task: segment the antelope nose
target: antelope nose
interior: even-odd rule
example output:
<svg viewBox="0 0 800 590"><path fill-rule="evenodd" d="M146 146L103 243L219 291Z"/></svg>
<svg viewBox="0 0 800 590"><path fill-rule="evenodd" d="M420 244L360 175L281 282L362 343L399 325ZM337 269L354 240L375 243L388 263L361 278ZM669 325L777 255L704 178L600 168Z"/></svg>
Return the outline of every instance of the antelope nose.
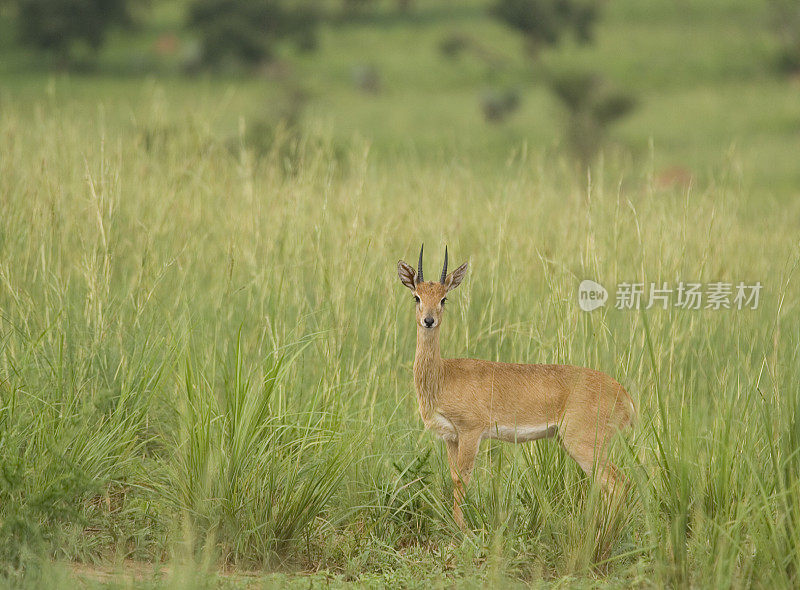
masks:
<svg viewBox="0 0 800 590"><path fill-rule="evenodd" d="M431 317L427 317L423 319L425 326L429 328L433 326L434 322L434 319Z"/></svg>

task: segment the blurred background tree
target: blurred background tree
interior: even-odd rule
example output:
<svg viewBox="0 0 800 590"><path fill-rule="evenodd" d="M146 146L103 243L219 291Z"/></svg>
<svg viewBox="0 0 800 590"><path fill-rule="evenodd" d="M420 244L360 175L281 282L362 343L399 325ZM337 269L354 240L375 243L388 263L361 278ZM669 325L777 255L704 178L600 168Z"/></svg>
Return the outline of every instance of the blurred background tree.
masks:
<svg viewBox="0 0 800 590"><path fill-rule="evenodd" d="M77 45L82 44L93 53L102 46L110 29L115 26L129 26L132 22L133 5L142 3L136 0L10 0L8 4L15 5L18 15L19 40L25 45L50 52L55 56L60 67L64 67L72 63Z"/></svg>
<svg viewBox="0 0 800 590"><path fill-rule="evenodd" d="M319 20L318 14L311 4L290 3L280 0L194 0L189 9L188 26L199 35L202 47L202 59L208 65L218 65L230 61L254 65L274 59L275 44L281 39L291 39L302 49L314 49L317 43L316 33Z"/></svg>
<svg viewBox="0 0 800 590"><path fill-rule="evenodd" d="M358 13L370 6L375 4L375 0L342 0L342 9L345 15L350 15Z"/></svg>
<svg viewBox="0 0 800 590"><path fill-rule="evenodd" d="M709 152L690 151L691 142L675 141L673 136L694 134L710 141L712 131L701 133L698 128L720 126L716 137L728 137L731 121L720 122L715 116L740 105L727 85L734 81L763 102L752 113L769 111L771 126L791 148L774 149L779 155L796 152L796 89L779 79L765 81L779 66L792 77L800 75L800 2L796 0L744 0L722 9L718 3L624 0L607 12L602 0L233 0L0 0L0 73L4 88L25 88L32 70L89 64L95 76L71 81L91 97L100 74L115 82L110 89L132 84L135 76L173 76L174 92L189 89L187 101L207 79L179 79L180 74L194 74L209 66L219 72L238 75L235 101L248 104L248 131L261 125L279 128L284 111L273 106L307 92L308 100L298 101L286 127L299 133L326 120L343 144L355 130L387 149L399 141L420 142L429 153L438 154L442 136L451 132L480 153L489 148L495 157L525 139L540 144L560 137L564 148L585 164L612 138L638 156L646 152L646 136L670 146L666 166L681 165ZM626 114L596 103L610 88L609 83L564 86L568 71L555 82L548 72L583 67L629 89L643 101L640 112L620 129L612 129ZM698 119L681 127L666 124L658 110L679 109L681 115ZM236 116L223 116L217 124L227 137L239 138ZM797 187L796 164L786 162L783 167L788 186ZM698 100L701 88L721 104L712 111L705 100ZM547 117L549 102L560 103L562 117ZM318 40L325 48L312 57L297 49L314 47ZM162 120L155 125L157 134L176 125ZM744 113L740 121L742 137L749 132ZM45 48L58 59L42 59L48 54L28 48ZM764 156L766 171L776 158ZM245 80L256 73L265 80ZM566 97L588 93L579 100Z"/></svg>
<svg viewBox="0 0 800 590"><path fill-rule="evenodd" d="M770 4L771 8L773 25L778 35L780 44L779 65L782 70L800 75L800 0L771 0Z"/></svg>
<svg viewBox="0 0 800 590"><path fill-rule="evenodd" d="M589 43L592 39L593 27L599 15L599 4L597 0L498 0L491 8L491 13L507 25L523 34L528 52L536 58L544 47L557 45L566 34L572 34L579 43Z"/></svg>
<svg viewBox="0 0 800 590"><path fill-rule="evenodd" d="M356 14L365 10L368 8L374 8L379 3L378 0L341 0L343 12L347 15ZM395 4L399 11L404 12L409 12L414 6L414 0L395 0Z"/></svg>
<svg viewBox="0 0 800 590"><path fill-rule="evenodd" d="M591 165L598 152L606 141L609 127L632 112L637 103L632 95L615 88L603 77L594 73L578 71L562 71L548 75L548 87L566 111L566 144L581 167L580 171L582 175Z"/></svg>

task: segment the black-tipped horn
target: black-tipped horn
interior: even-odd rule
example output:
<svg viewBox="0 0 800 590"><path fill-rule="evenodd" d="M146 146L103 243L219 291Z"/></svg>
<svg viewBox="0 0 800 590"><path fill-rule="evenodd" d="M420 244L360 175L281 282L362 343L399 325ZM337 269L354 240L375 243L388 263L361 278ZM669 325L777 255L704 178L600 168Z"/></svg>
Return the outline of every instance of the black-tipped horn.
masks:
<svg viewBox="0 0 800 590"><path fill-rule="evenodd" d="M423 282L423 252L424 244L422 244L420 250L418 266L417 273L417 282L419 283Z"/></svg>
<svg viewBox="0 0 800 590"><path fill-rule="evenodd" d="M447 275L448 255L447 250L447 246L446 246L444 259L444 263L441 275L440 282L440 283L444 284Z"/></svg>

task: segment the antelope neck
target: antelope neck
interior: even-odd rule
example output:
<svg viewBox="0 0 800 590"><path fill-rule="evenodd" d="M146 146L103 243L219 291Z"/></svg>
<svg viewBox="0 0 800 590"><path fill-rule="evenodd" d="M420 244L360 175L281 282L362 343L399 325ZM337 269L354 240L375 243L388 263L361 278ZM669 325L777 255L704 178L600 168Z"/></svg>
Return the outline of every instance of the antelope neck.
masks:
<svg viewBox="0 0 800 590"><path fill-rule="evenodd" d="M419 403L419 407L423 420L427 421L432 418L435 412L437 398L443 384L444 376L444 365L440 354L439 335L439 326L432 328L425 328L417 326L417 342L414 365L414 381Z"/></svg>

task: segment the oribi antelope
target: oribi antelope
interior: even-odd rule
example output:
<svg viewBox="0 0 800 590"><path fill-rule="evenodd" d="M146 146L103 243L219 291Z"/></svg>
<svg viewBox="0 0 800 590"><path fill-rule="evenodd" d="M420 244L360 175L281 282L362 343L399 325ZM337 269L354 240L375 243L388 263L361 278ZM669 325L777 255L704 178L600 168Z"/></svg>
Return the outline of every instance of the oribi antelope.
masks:
<svg viewBox="0 0 800 590"><path fill-rule="evenodd" d="M423 251L421 247L417 271L401 259L398 263L398 272L401 283L413 292L416 311L417 341L413 372L420 413L425 426L444 439L454 487L453 517L461 528L465 527L461 505L473 468L481 439L490 438L517 443L557 436L564 448L586 473L595 477L606 491L612 492L621 477L608 457L608 446L614 434L632 423L637 413L631 399L619 382L599 371L576 366L552 364L519 364L462 358L442 359L440 352L440 330L447 294L459 286L466 275L467 262L447 275L447 248L439 281L425 281L423 277Z"/></svg>

